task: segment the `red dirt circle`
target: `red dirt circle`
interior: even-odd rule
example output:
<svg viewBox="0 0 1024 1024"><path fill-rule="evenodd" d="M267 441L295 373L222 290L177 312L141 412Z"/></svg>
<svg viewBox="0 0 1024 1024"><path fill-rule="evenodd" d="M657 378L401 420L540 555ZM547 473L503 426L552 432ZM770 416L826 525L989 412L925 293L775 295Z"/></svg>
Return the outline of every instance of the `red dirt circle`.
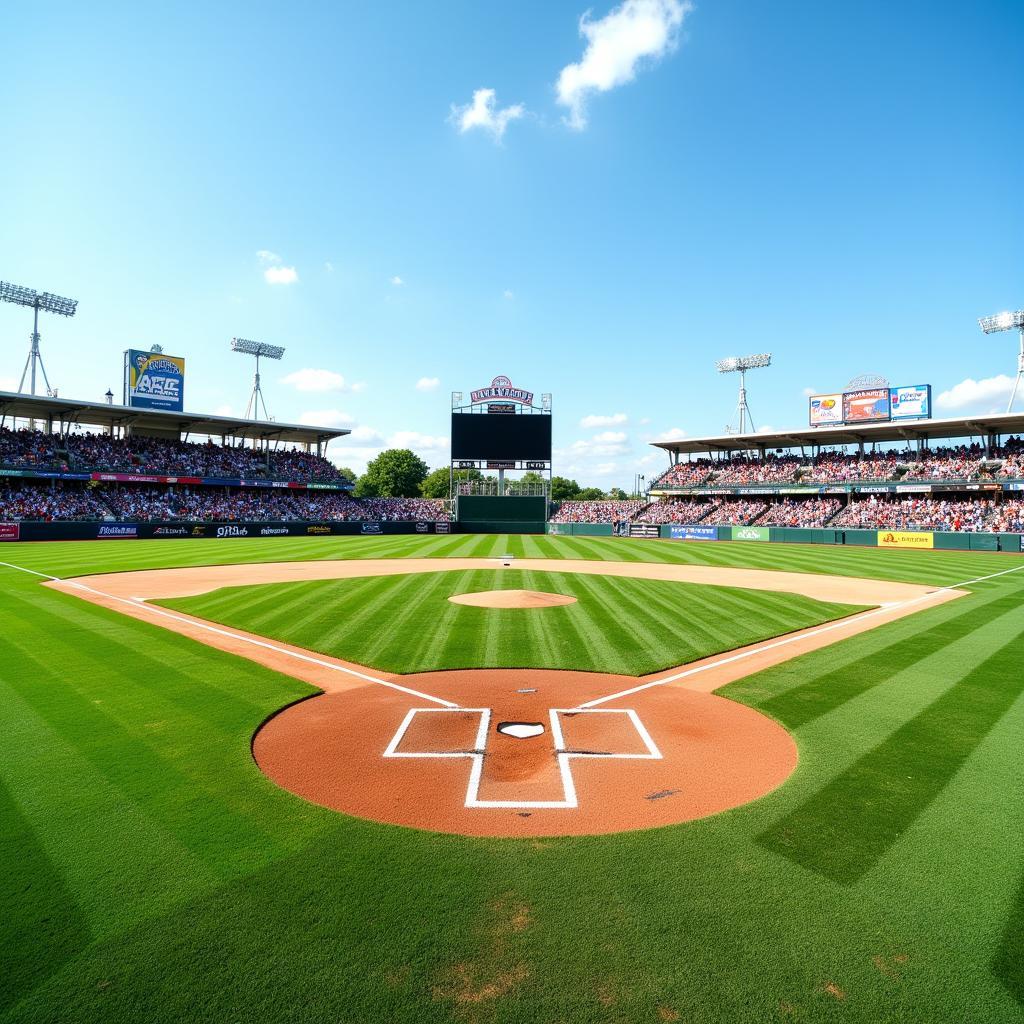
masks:
<svg viewBox="0 0 1024 1024"><path fill-rule="evenodd" d="M759 712L724 698L667 685L612 699L606 697L639 685L636 678L590 673L520 669L434 672L395 678L395 683L432 696L421 698L376 683L321 695L285 709L262 727L254 738L253 754L261 770L280 786L316 804L362 818L440 832L483 837L536 837L609 833L669 825L704 817L755 800L780 785L796 767L798 749L789 733Z"/></svg>

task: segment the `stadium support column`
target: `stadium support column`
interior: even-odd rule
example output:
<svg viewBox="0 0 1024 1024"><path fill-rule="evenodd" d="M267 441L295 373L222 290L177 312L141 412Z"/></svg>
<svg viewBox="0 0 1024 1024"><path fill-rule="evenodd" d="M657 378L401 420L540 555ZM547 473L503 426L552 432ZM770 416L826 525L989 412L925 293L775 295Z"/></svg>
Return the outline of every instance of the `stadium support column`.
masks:
<svg viewBox="0 0 1024 1024"><path fill-rule="evenodd" d="M499 496L505 496L505 470L502 468L498 468L498 492Z"/></svg>

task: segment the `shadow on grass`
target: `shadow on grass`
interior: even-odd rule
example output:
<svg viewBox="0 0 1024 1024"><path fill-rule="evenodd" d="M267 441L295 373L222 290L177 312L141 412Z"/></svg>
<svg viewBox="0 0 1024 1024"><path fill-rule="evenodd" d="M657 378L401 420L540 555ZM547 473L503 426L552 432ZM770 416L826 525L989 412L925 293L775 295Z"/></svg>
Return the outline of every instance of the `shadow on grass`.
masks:
<svg viewBox="0 0 1024 1024"><path fill-rule="evenodd" d="M943 695L897 730L848 769L757 839L762 846L805 868L839 883L854 883L870 870L936 797L1024 690L1024 676L1020 664L1020 645L1024 632L1013 633L992 655L950 687Z"/></svg>
<svg viewBox="0 0 1024 1024"><path fill-rule="evenodd" d="M1002 938L999 951L994 959L992 969L994 974L1020 1005L1024 1006L1024 876L1022 874Z"/></svg>
<svg viewBox="0 0 1024 1024"><path fill-rule="evenodd" d="M21 813L5 786L0 783L0 892L0 1014L10 1009L29 992L78 954L91 941L87 921L38 841L31 826Z"/></svg>

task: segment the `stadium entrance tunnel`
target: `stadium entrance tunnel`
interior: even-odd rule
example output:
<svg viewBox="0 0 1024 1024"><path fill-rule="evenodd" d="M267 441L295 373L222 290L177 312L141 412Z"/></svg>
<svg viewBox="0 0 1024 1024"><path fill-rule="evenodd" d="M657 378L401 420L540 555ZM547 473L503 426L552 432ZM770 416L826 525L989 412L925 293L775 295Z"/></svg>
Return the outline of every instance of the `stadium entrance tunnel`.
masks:
<svg viewBox="0 0 1024 1024"><path fill-rule="evenodd" d="M290 706L264 724L253 739L253 757L273 782L310 802L360 818L438 832L485 837L529 837L600 834L671 825L715 814L762 797L785 781L798 763L795 741L782 726L753 709L721 697L672 685L655 685L637 692L637 678L588 672L524 669L448 670L390 678L402 690L368 684L331 692ZM672 799L652 799L652 794L670 794Z"/></svg>

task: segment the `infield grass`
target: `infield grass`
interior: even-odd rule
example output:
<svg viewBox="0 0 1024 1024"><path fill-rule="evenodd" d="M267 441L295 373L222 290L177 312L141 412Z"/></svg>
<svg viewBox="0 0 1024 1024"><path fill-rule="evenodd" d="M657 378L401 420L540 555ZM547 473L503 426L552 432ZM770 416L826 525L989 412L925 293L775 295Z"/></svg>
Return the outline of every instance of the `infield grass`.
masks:
<svg viewBox="0 0 1024 1024"><path fill-rule="evenodd" d="M643 675L856 613L863 607L823 602L795 594L674 582L503 569L475 570L225 588L204 595L155 602L205 619L390 672L404 673L462 668L552 668ZM455 595L509 589L541 591L576 597L576 604L538 609L490 609L453 604L447 599Z"/></svg>
<svg viewBox="0 0 1024 1024"><path fill-rule="evenodd" d="M40 585L38 579L0 565L0 1020L11 1022L319 1021L486 1022L884 1022L1021 1022L1024 1018L1024 800L1020 766L1024 735L1024 570L972 584L970 596L929 609L735 682L723 692L773 715L794 732L801 759L792 779L766 798L714 818L649 832L545 841L469 840L362 822L307 804L271 784L251 762L249 740L261 721L283 704L311 692L303 683ZM489 553L678 560L884 577L948 586L1024 565L1020 559L991 555L530 538L454 537L423 540L399 538L9 545L4 558L58 576L161 565L319 557Z"/></svg>

